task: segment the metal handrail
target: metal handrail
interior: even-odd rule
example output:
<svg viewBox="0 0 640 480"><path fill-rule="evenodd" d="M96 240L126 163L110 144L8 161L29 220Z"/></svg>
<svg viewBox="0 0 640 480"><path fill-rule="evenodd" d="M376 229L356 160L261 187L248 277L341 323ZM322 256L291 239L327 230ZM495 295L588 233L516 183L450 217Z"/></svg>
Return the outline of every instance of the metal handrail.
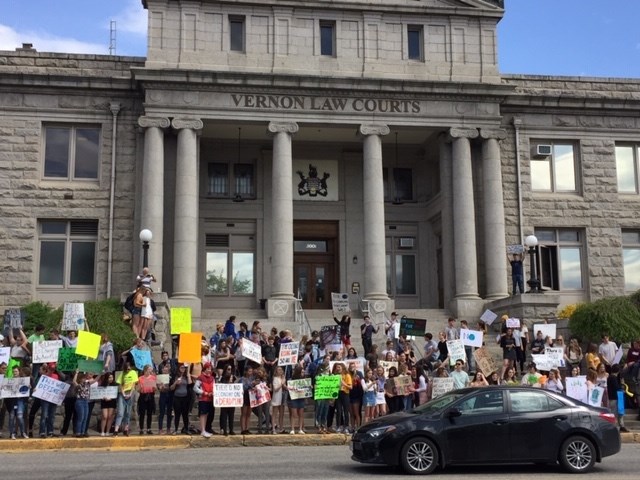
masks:
<svg viewBox="0 0 640 480"><path fill-rule="evenodd" d="M302 306L302 300L299 289L297 293L297 297L295 300L294 316L294 320L298 325L300 337L304 335L310 335L311 331L311 327L307 316Z"/></svg>

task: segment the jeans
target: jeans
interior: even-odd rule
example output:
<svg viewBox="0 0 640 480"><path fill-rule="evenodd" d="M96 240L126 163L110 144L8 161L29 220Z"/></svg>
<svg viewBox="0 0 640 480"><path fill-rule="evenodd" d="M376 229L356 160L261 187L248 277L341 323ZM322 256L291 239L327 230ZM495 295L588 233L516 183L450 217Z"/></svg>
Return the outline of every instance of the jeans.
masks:
<svg viewBox="0 0 640 480"><path fill-rule="evenodd" d="M524 276L522 275L512 275L512 289L513 295L516 295L516 291L518 287L520 294L525 293L524 288Z"/></svg>
<svg viewBox="0 0 640 480"><path fill-rule="evenodd" d="M168 431L171 427L171 423L173 416L173 396L172 392L161 392L159 398L159 403L158 426L159 430L163 430L163 423L165 414L167 418L166 425Z"/></svg>
<svg viewBox="0 0 640 480"><path fill-rule="evenodd" d="M57 404L41 400L41 416L39 430L40 435L52 435L54 431L54 421L57 408Z"/></svg>
<svg viewBox="0 0 640 480"><path fill-rule="evenodd" d="M329 400L316 400L316 422L319 427L327 427L327 420L329 408Z"/></svg>
<svg viewBox="0 0 640 480"><path fill-rule="evenodd" d="M117 431L122 424L123 424L128 428L130 422L130 418L132 405L132 396L126 398L120 393L117 399L117 412L116 414L115 427Z"/></svg>
<svg viewBox="0 0 640 480"><path fill-rule="evenodd" d="M76 435L84 434L88 423L89 415L89 411L88 400L86 399L77 398L75 404L75 409L76 415L75 426L74 430Z"/></svg>
<svg viewBox="0 0 640 480"><path fill-rule="evenodd" d="M5 404L9 412L9 433L12 434L16 433L16 420L17 422L17 426L19 430L19 434L22 436L25 432L24 412L26 408L26 399L20 398L15 399L10 399L14 402L8 402L5 399Z"/></svg>
<svg viewBox="0 0 640 480"><path fill-rule="evenodd" d="M270 417L270 408L271 402L267 402L262 404L255 408L255 412L257 413L258 419L258 430L259 432L263 430L263 428L268 431L270 427L271 418Z"/></svg>

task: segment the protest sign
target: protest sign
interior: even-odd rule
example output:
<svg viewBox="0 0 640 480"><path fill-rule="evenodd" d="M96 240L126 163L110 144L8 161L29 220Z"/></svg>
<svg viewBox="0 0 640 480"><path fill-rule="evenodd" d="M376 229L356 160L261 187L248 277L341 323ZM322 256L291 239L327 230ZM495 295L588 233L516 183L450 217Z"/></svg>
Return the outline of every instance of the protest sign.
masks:
<svg viewBox="0 0 640 480"><path fill-rule="evenodd" d="M486 377L490 376L494 372L498 370L495 363L494 359L490 352L485 347L481 347L473 352L474 359L478 367Z"/></svg>
<svg viewBox="0 0 640 480"><path fill-rule="evenodd" d="M71 372L76 370L78 366L78 360L82 358L75 353L77 349L73 348L66 348L64 347L59 350L57 366L58 371L65 372Z"/></svg>
<svg viewBox="0 0 640 480"><path fill-rule="evenodd" d="M135 365L136 369L143 371L146 365L150 365L153 366L152 358L151 355L151 351L147 350L140 350L136 348L132 348L130 352L134 360Z"/></svg>
<svg viewBox="0 0 640 480"><path fill-rule="evenodd" d="M250 403L250 407L253 408L268 402L271 400L271 395L267 385L263 382L257 385L253 388L249 390Z"/></svg>
<svg viewBox="0 0 640 480"><path fill-rule="evenodd" d="M427 324L427 320L425 319L402 317L400 320L399 335L416 336L423 337L426 331Z"/></svg>
<svg viewBox="0 0 640 480"><path fill-rule="evenodd" d="M511 245L507 245L507 252L509 255L518 254L523 254L524 252L524 246L522 245L513 244Z"/></svg>
<svg viewBox="0 0 640 480"><path fill-rule="evenodd" d="M298 360L299 342L292 342L288 343L280 344L280 348L278 362L278 366L295 365Z"/></svg>
<svg viewBox="0 0 640 480"><path fill-rule="evenodd" d="M243 387L241 383L216 383L214 386L214 394L213 401L214 407L242 407L243 403Z"/></svg>
<svg viewBox="0 0 640 480"><path fill-rule="evenodd" d="M0 386L0 398L24 398L29 397L30 389L30 377L8 378L5 376Z"/></svg>
<svg viewBox="0 0 640 480"><path fill-rule="evenodd" d="M538 331L541 331L543 338L549 337L552 339L556 339L556 324L535 324L533 327L533 333L534 339Z"/></svg>
<svg viewBox="0 0 640 480"><path fill-rule="evenodd" d="M538 371L548 371L555 368L554 363L554 359L545 354L531 354L532 360L535 364Z"/></svg>
<svg viewBox="0 0 640 480"><path fill-rule="evenodd" d="M0 347L0 364L4 363L8 365L9 363L11 347Z"/></svg>
<svg viewBox="0 0 640 480"><path fill-rule="evenodd" d="M90 400L96 401L97 400L109 399L113 399L117 398L118 394L118 386L112 386L102 387L95 384L90 387Z"/></svg>
<svg viewBox="0 0 640 480"><path fill-rule="evenodd" d="M520 319L516 318L508 318L506 321L506 327L509 328L516 328L516 329L520 328L521 322L520 324Z"/></svg>
<svg viewBox="0 0 640 480"><path fill-rule="evenodd" d="M485 322L485 324L490 325L495 321L498 316L498 315L493 312L492 311L487 309L482 315L479 319Z"/></svg>
<svg viewBox="0 0 640 480"><path fill-rule="evenodd" d="M182 333L191 333L192 327L192 313L191 308L185 307L178 308L170 308L171 330L171 335L178 335Z"/></svg>
<svg viewBox="0 0 640 480"><path fill-rule="evenodd" d="M53 340L51 341L46 341L34 342L32 345L33 349L32 356L32 363L37 364L56 362L58 361L59 349L62 348L62 340Z"/></svg>
<svg viewBox="0 0 640 480"><path fill-rule="evenodd" d="M455 389L454 382L454 378L444 377L435 377L431 379L432 385L432 399L434 399L445 394L446 393Z"/></svg>
<svg viewBox="0 0 640 480"><path fill-rule="evenodd" d="M287 386L290 398L294 400L302 398L313 398L313 389L312 385L311 378L302 378L304 379L290 380L287 381Z"/></svg>
<svg viewBox="0 0 640 480"><path fill-rule="evenodd" d="M40 377L32 396L48 402L53 403L60 406L63 402L67 392L70 387L70 384L56 380L50 377L44 375Z"/></svg>
<svg viewBox="0 0 640 480"><path fill-rule="evenodd" d="M460 338L465 346L482 347L483 341L483 332L474 330L460 328Z"/></svg>
<svg viewBox="0 0 640 480"><path fill-rule="evenodd" d="M314 393L314 400L320 400L327 399L332 400L337 398L340 386L341 376L339 375L320 375L315 378L316 381Z"/></svg>
<svg viewBox="0 0 640 480"><path fill-rule="evenodd" d="M158 374L156 377L156 383L159 385L169 385L170 381L170 374Z"/></svg>
<svg viewBox="0 0 640 480"><path fill-rule="evenodd" d="M261 365L262 359L261 347L257 344L246 338L242 340L242 354L245 358Z"/></svg>
<svg viewBox="0 0 640 480"><path fill-rule="evenodd" d="M9 329L22 329L24 325L24 313L21 309L17 309L6 309L4 313L3 321L4 327L3 331L8 332Z"/></svg>
<svg viewBox="0 0 640 480"><path fill-rule="evenodd" d="M616 353L614 357L612 365L614 365L619 364L622 358L623 354L623 350L621 346L616 350Z"/></svg>
<svg viewBox="0 0 640 480"><path fill-rule="evenodd" d="M331 293L332 308L334 315L341 314L349 314L351 311L349 301L349 294L345 293Z"/></svg>
<svg viewBox="0 0 640 480"><path fill-rule="evenodd" d="M378 365L383 367L384 371L384 377L388 377L389 373L389 369L392 367L398 368L398 362L392 361L394 362L386 361L378 361Z"/></svg>
<svg viewBox="0 0 640 480"><path fill-rule="evenodd" d="M78 359L77 370L80 372L95 374L99 374L103 373L104 367L103 361L99 360L92 360Z"/></svg>
<svg viewBox="0 0 640 480"><path fill-rule="evenodd" d="M603 387L595 386L589 393L588 400L588 404L592 406L598 407L602 407L602 401L604 394L605 390Z"/></svg>
<svg viewBox="0 0 640 480"><path fill-rule="evenodd" d="M78 339L76 349L76 354L88 357L92 359L97 358L99 351L101 339L100 335L85 331L78 331Z"/></svg>
<svg viewBox="0 0 640 480"><path fill-rule="evenodd" d="M395 389L396 395L401 396L407 395L407 394L411 393L411 389L413 385L410 375L399 375L399 376L392 378L393 385Z"/></svg>
<svg viewBox="0 0 640 480"><path fill-rule="evenodd" d="M466 365L467 360L466 355L462 341L463 340L458 339L454 340L450 340L446 341L451 365L455 365L456 360L463 360Z"/></svg>
<svg viewBox="0 0 640 480"><path fill-rule="evenodd" d="M201 343L202 333L181 333L179 339L178 363L196 363L201 362L202 357L201 352Z"/></svg>
<svg viewBox="0 0 640 480"><path fill-rule="evenodd" d="M339 346L341 350L342 343L338 326L336 325L330 325L321 327L320 334L320 340L321 346L325 348L326 351L334 351L331 346Z"/></svg>
<svg viewBox="0 0 640 480"><path fill-rule="evenodd" d="M79 331L85 329L85 312L83 303L71 303L67 302L64 305L62 321L61 326L61 330L66 331Z"/></svg>
<svg viewBox="0 0 640 480"><path fill-rule="evenodd" d="M564 347L545 347L545 355L550 358L554 366L554 368L565 367L564 352Z"/></svg>

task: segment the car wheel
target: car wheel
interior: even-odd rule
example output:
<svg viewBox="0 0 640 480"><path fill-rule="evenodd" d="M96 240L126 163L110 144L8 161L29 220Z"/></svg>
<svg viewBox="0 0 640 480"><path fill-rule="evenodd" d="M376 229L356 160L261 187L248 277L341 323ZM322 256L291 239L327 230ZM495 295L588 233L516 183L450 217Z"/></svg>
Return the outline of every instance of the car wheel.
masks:
<svg viewBox="0 0 640 480"><path fill-rule="evenodd" d="M572 436L565 440L560 451L560 463L566 470L572 473L583 473L589 471L595 463L596 457L596 450L592 442L586 438L581 436Z"/></svg>
<svg viewBox="0 0 640 480"><path fill-rule="evenodd" d="M412 474L428 474L434 471L438 464L438 451L436 445L430 440L426 438L413 438L406 443L402 449L401 454L401 465L405 472Z"/></svg>

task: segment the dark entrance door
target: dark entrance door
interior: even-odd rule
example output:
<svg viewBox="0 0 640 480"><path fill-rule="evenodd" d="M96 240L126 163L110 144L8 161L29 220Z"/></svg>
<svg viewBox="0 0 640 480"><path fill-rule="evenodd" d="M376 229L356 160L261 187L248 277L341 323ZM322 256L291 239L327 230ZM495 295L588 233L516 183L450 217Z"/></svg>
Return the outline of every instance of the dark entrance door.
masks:
<svg viewBox="0 0 640 480"><path fill-rule="evenodd" d="M331 308L331 292L335 291L333 283L333 269L331 263L300 263L296 262L295 269L295 292L300 295L302 306L306 309L327 309Z"/></svg>

